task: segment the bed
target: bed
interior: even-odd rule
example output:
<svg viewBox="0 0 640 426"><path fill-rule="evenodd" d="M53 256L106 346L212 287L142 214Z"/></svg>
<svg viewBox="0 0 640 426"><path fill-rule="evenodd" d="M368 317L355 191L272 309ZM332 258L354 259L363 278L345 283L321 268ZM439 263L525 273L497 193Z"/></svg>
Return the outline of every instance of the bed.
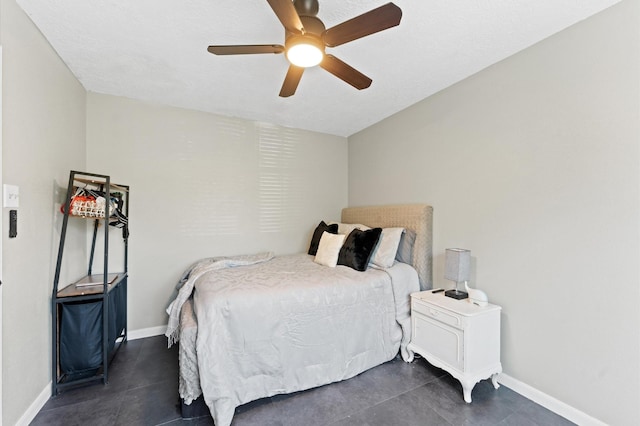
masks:
<svg viewBox="0 0 640 426"><path fill-rule="evenodd" d="M217 426L230 426L236 407L256 399L304 390L349 378L392 359L399 353L406 362L413 358L407 349L410 339L410 293L431 287L432 207L420 204L344 208L340 223L362 224L367 228L404 228L403 236L410 235L405 241L404 262L395 261L391 267L367 267L362 272L346 266L330 267L317 263L322 247L315 256L307 254L275 256L271 253L204 259L191 266L182 278L179 295L169 308L170 318L167 333L171 343L179 341L179 388L184 418L204 414L198 404L204 401Z"/></svg>

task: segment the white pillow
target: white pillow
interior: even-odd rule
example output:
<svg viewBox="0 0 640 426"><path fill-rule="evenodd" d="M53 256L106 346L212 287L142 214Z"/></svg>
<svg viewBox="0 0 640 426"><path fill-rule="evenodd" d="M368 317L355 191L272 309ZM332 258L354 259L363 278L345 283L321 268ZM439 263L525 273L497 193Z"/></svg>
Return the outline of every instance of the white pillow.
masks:
<svg viewBox="0 0 640 426"><path fill-rule="evenodd" d="M322 235L314 261L315 262L324 266L335 267L337 264L339 253L346 236L342 234L332 234L325 231Z"/></svg>
<svg viewBox="0 0 640 426"><path fill-rule="evenodd" d="M388 268L393 266L400 240L404 231L404 228L383 228L379 241L372 254L370 263L382 268Z"/></svg>

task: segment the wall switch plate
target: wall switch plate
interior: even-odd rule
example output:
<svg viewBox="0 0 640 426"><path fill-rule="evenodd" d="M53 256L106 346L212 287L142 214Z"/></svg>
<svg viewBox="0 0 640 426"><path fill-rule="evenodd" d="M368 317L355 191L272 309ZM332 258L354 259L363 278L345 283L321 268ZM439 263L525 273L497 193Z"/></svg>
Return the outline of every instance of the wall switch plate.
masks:
<svg viewBox="0 0 640 426"><path fill-rule="evenodd" d="M19 208L19 187L15 185L3 184L3 204L5 208Z"/></svg>

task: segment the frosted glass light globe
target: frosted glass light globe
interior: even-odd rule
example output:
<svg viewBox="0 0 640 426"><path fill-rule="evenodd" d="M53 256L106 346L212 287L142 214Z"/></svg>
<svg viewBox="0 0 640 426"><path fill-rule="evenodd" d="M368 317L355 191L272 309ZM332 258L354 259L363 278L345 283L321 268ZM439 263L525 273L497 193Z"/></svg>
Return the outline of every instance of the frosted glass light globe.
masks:
<svg viewBox="0 0 640 426"><path fill-rule="evenodd" d="M322 61L324 54L319 48L312 44L300 43L292 46L288 49L286 55L288 60L294 65L305 68L317 65Z"/></svg>

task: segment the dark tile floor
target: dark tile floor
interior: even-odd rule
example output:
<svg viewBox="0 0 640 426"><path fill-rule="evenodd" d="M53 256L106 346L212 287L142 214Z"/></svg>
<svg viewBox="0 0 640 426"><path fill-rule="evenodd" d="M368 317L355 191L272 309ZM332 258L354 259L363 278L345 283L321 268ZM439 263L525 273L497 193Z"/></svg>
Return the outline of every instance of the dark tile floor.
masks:
<svg viewBox="0 0 640 426"><path fill-rule="evenodd" d="M489 381L481 381L472 392L473 404L463 402L461 385L448 374L419 359L410 364L395 359L349 380L290 395L281 395L252 402L236 409L233 426L289 425L293 426L314 425L348 426L500 425L535 426L568 425L572 423L503 386L496 391ZM123 346L111 365L109 385L95 384L67 391L49 400L31 424L36 425L214 425L210 417L187 420L181 419L178 406L177 353L176 348L166 349L166 338L159 336L129 342Z"/></svg>

